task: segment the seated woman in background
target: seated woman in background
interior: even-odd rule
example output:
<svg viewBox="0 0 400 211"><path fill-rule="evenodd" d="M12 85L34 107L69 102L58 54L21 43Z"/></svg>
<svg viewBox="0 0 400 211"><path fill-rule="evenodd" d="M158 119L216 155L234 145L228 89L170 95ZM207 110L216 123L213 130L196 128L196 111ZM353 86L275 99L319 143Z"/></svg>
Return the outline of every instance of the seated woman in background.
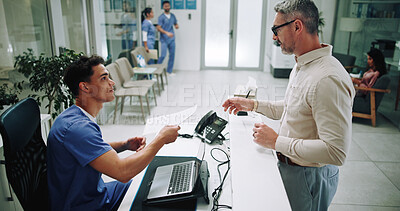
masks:
<svg viewBox="0 0 400 211"><path fill-rule="evenodd" d="M386 66L383 53L379 50L375 48L372 48L367 54L368 58L367 62L368 66L367 67L368 71L364 73L361 79L356 78L352 78L353 83L361 87L371 88L375 83L378 78L387 73ZM367 91L360 91L362 92L356 94L363 94L363 95L367 94Z"/></svg>

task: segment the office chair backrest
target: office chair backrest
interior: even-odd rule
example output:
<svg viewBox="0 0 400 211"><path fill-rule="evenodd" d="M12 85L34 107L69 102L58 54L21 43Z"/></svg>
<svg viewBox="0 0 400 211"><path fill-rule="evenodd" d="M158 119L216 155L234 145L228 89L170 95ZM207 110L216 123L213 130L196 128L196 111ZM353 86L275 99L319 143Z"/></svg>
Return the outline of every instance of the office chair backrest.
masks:
<svg viewBox="0 0 400 211"><path fill-rule="evenodd" d="M387 89L389 86L390 81L390 77L386 74L377 79L377 80L373 86L372 88L379 89ZM375 104L376 108L378 108L385 93L381 92L376 92L375 95ZM367 98L368 102L370 100L370 96L368 93Z"/></svg>
<svg viewBox="0 0 400 211"><path fill-rule="evenodd" d="M118 72L119 72L118 67L115 63L112 63L108 65L107 64L106 68L109 72L112 80L115 82L115 86L116 90L118 90L122 87L122 83L123 83L121 79L121 77Z"/></svg>
<svg viewBox="0 0 400 211"><path fill-rule="evenodd" d="M4 145L4 151L7 177L24 210L48 210L49 206L48 195L46 152L46 146L42 138L40 122L40 113L38 105L33 98L26 98L10 108L3 113L0 118L0 131Z"/></svg>
<svg viewBox="0 0 400 211"><path fill-rule="evenodd" d="M132 67L129 62L128 59L124 58L120 58L115 61L121 74L122 80L125 82L130 81L131 77L133 76L133 72Z"/></svg>

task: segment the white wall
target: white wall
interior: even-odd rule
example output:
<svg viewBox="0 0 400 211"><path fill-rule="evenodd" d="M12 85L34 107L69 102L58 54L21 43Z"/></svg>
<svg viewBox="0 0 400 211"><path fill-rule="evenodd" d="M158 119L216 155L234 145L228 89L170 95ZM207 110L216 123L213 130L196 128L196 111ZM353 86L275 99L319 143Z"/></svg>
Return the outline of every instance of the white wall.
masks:
<svg viewBox="0 0 400 211"><path fill-rule="evenodd" d="M333 31L335 20L335 16L337 0L314 0L315 3L320 12L322 11L322 17L323 17L325 21L325 25L322 29L323 35L324 36L320 37L320 42L331 44L332 44Z"/></svg>
<svg viewBox="0 0 400 211"><path fill-rule="evenodd" d="M172 13L174 13L178 21L179 29L175 30L176 40L176 49L175 58L174 69L182 71L200 71L201 49L201 0L197 0L196 10L171 10ZM191 19L189 21L189 14L191 15Z"/></svg>
<svg viewBox="0 0 400 211"><path fill-rule="evenodd" d="M201 4L201 0L197 0L197 10L171 10L177 17L180 29L176 30L176 52L174 69L182 71L196 71L200 70L201 56ZM335 11L335 7L337 0L315 0L315 3L320 11L322 11L326 23L323 29L323 43L331 43L334 23ZM273 8L276 3L281 0L268 0L266 30L266 46L264 59L264 71L269 71L269 67L272 47L272 33L269 28L272 24L275 16L275 12ZM191 14L191 20L187 19L189 14ZM157 4L155 7L156 13L158 13L157 8ZM155 23L158 16L157 14L154 20Z"/></svg>

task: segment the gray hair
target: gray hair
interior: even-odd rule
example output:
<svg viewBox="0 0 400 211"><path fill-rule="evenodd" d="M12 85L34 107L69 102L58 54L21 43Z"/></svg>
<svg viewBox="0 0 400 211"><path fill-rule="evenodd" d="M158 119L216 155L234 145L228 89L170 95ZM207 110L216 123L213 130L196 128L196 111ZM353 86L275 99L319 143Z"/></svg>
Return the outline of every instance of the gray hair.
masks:
<svg viewBox="0 0 400 211"><path fill-rule="evenodd" d="M300 19L305 25L306 31L311 34L318 33L318 28L319 16L318 9L312 0L285 0L280 2L279 2L275 5L274 9L278 14L278 12L284 14L284 19L285 17L286 21L290 21L296 19Z"/></svg>

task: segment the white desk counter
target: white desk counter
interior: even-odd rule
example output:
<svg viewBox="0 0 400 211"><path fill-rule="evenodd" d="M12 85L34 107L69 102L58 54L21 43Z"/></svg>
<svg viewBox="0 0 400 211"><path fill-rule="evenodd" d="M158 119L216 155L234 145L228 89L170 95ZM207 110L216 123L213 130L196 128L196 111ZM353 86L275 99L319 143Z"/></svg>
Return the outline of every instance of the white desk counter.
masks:
<svg viewBox="0 0 400 211"><path fill-rule="evenodd" d="M252 136L253 132L254 124L262 121L261 117L257 114L249 112L249 116L238 116L230 115L229 119L232 170L233 210L237 211L254 210L291 210L290 205L280 175L277 165L277 161L274 150L264 148L255 143ZM276 130L278 122L270 120L265 124Z"/></svg>
<svg viewBox="0 0 400 211"><path fill-rule="evenodd" d="M207 160L210 173L209 184L209 191L210 205L205 204L202 199L197 202L197 210L211 210L212 206L212 199L211 194L220 183L216 167L218 163L212 159L209 152L212 148L217 147L226 151L231 157L231 170L223 187L223 190L219 202L220 204L231 205L235 211L259 210L290 210L290 206L283 185L277 166L277 161L273 154L272 150L266 149L259 146L253 142L252 129L255 122L261 122L261 118L257 115L251 113L250 116L244 117L229 115L229 124L223 133L224 134L229 130L230 141L225 141L223 145L206 145L206 151L205 160ZM178 138L176 142L171 144L166 145L159 151L158 156L196 156L198 148L200 142L198 138L188 139ZM133 180L120 206L119 210L129 210L136 195L145 172L141 171ZM192 133L195 125L187 125L181 125L180 133ZM214 154L220 159L225 159L218 151ZM221 173L224 174L226 170L226 166L221 168ZM154 137L147 137L148 142Z"/></svg>

